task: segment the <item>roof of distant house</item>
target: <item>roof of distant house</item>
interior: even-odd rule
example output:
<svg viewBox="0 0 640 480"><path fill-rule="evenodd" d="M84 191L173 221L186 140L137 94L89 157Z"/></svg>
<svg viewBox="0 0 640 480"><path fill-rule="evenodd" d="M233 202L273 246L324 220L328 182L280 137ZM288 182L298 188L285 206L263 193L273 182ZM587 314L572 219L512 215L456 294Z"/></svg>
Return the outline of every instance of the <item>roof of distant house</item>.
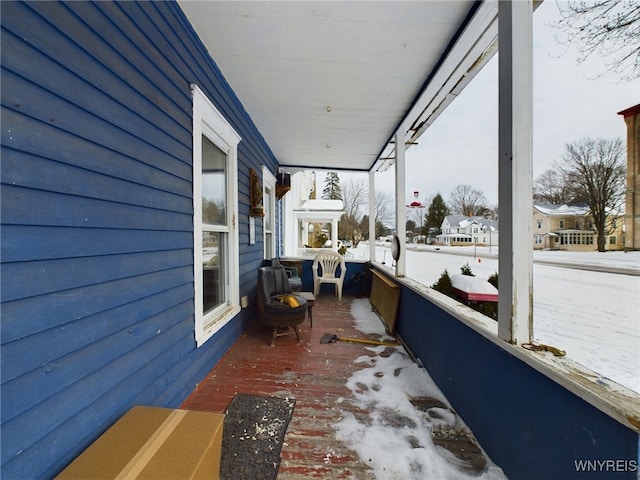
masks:
<svg viewBox="0 0 640 480"><path fill-rule="evenodd" d="M445 217L450 226L456 226L461 228L465 228L471 224L475 223L494 231L498 231L498 222L493 220L487 219L483 217L472 217L461 215L450 215Z"/></svg>
<svg viewBox="0 0 640 480"><path fill-rule="evenodd" d="M534 209L535 209L546 215L561 215L565 216L568 215L572 215L581 216L589 214L590 210L586 204L570 204L572 205L564 204L534 204Z"/></svg>
<svg viewBox="0 0 640 480"><path fill-rule="evenodd" d="M344 204L342 200L309 199L305 201L300 207L295 209L297 211L327 211L340 212L344 210Z"/></svg>
<svg viewBox="0 0 640 480"><path fill-rule="evenodd" d="M633 106L619 112L618 111L618 115L622 115L625 119L626 118L630 116L640 114L640 104Z"/></svg>

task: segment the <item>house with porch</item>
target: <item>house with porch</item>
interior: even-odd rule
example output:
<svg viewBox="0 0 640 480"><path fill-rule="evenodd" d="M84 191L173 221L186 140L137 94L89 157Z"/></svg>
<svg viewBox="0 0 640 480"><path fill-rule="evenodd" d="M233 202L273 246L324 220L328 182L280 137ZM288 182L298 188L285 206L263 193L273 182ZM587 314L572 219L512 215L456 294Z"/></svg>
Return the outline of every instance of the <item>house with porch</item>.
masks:
<svg viewBox="0 0 640 480"><path fill-rule="evenodd" d="M499 235L498 226L498 222L481 217L471 217L460 215L450 215L445 217L441 226L442 233L436 237L436 244L447 246L468 246L472 245L481 246L498 246Z"/></svg>
<svg viewBox="0 0 640 480"><path fill-rule="evenodd" d="M284 232L284 256L291 257L313 257L319 248L325 248L325 244L336 250L338 243L338 222L344 211L344 205L342 200L329 200L315 198L317 190L316 175L314 171L305 170L291 175L291 192L282 199L283 216L288 220L283 224Z"/></svg>
<svg viewBox="0 0 640 480"><path fill-rule="evenodd" d="M625 230L624 248L632 250L636 250L640 249L640 139L640 103L617 113L621 115L626 125L626 136L627 158L626 164L627 182L627 187L625 197L625 214L624 218Z"/></svg>
<svg viewBox="0 0 640 480"><path fill-rule="evenodd" d="M405 153L493 55L500 49L500 293L498 322L490 321L406 277L406 261L401 240L393 270L376 259L373 241L370 250L371 267L400 290L395 333L426 369L491 457L510 478L579 478L575 460L636 462L638 455L640 416L638 396L570 362L521 347L531 341L531 177L513 173L531 171L531 66L533 1L462 1L452 2L1 2L2 109L1 164L1 469L3 478L52 478L135 404L178 408L256 320L257 268L285 249L282 173L321 168L367 172L372 194L377 172L394 168L396 187L396 235L405 239ZM598 478L637 478L634 469L601 471ZM364 270L366 262L348 261L347 278ZM302 283L310 282L310 259L303 259ZM369 238L376 238L372 220Z"/></svg>
<svg viewBox="0 0 640 480"><path fill-rule="evenodd" d="M547 249L573 251L592 251L597 250L597 234L589 207L585 204L560 205L544 204L534 204L533 209L533 242L535 250ZM624 248L624 224L621 217L619 220L613 220L613 231L605 237L605 246L607 250L619 250Z"/></svg>

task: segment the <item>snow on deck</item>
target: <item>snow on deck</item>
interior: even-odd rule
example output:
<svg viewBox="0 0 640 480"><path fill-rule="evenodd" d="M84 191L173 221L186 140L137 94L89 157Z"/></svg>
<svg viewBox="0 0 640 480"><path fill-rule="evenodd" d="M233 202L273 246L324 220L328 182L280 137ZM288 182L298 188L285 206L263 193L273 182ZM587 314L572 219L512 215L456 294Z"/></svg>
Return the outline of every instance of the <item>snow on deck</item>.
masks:
<svg viewBox="0 0 640 480"><path fill-rule="evenodd" d="M355 362L363 367L354 372L347 382L347 386L353 393L352 400L338 399L338 409L342 403L353 403L368 414L364 415L354 415L352 405L344 412L342 420L334 426L337 438L342 441L358 454L362 462L371 466L376 478L382 480L419 480L427 478L446 480L469 479L494 480L507 478L501 470L482 452L484 468L478 471L470 467L468 460L455 455L450 451L435 443L431 435L444 431L465 431L472 435L426 371L412 360L403 347L379 347L366 348L376 355L359 357ZM377 334L387 339L382 321L372 312L368 299L355 299L352 303L352 315L356 321L356 328L367 334ZM429 399L430 408L424 408L424 402L416 399Z"/></svg>

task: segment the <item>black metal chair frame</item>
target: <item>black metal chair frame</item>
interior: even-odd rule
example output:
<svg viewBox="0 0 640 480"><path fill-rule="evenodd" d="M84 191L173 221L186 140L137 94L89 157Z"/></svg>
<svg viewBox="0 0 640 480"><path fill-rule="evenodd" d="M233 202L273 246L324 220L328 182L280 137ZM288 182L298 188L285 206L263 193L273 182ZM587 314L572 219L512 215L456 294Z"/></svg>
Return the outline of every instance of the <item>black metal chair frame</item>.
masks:
<svg viewBox="0 0 640 480"><path fill-rule="evenodd" d="M293 293L284 266L273 266L269 267L260 267L258 274L257 302L261 323L274 328L270 345L275 345L275 340L277 336L289 334L289 327L293 329L296 335L297 341L300 341L300 333L297 326L305 320L308 306L307 301L302 297ZM280 295L293 295L298 302L298 306L293 307L282 301ZM280 334L278 330L283 328L288 330Z"/></svg>

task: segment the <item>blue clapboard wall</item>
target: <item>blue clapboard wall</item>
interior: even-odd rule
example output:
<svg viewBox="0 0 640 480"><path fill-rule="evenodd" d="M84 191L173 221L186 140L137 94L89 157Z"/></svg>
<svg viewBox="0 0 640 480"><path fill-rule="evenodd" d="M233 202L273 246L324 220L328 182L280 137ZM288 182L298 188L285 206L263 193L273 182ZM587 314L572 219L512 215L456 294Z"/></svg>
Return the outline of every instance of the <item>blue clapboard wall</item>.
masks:
<svg viewBox="0 0 640 480"><path fill-rule="evenodd" d="M242 137L239 147L240 293L255 298L256 271L262 260L262 221L257 220L256 245L248 245L249 169L266 165L273 173L277 161L176 3L156 2L1 2L2 85L1 216L1 302L1 469L3 479L52 477L134 404L177 407L216 363L250 321L255 307L244 310L202 348L196 349L194 334L192 194L192 105L189 85L196 82Z"/></svg>

